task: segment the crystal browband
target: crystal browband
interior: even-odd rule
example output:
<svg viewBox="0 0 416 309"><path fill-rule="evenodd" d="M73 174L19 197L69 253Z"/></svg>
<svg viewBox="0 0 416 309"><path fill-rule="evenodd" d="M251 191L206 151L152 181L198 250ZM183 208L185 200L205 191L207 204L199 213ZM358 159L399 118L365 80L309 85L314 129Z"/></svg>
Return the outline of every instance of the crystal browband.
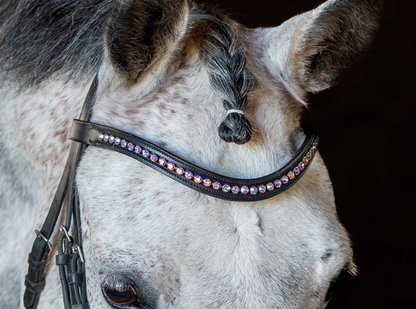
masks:
<svg viewBox="0 0 416 309"><path fill-rule="evenodd" d="M257 201L267 199L277 195L285 191L298 181L306 171L316 153L318 138L310 127L304 128L306 135L305 139L301 147L290 162L281 169L267 176L255 179L237 179L224 176L206 170L184 160L145 140L125 132L106 126L78 120L74 120L74 124L71 133L71 140L106 149L110 149L127 155L151 167L181 183L197 191L222 199L238 201Z"/></svg>

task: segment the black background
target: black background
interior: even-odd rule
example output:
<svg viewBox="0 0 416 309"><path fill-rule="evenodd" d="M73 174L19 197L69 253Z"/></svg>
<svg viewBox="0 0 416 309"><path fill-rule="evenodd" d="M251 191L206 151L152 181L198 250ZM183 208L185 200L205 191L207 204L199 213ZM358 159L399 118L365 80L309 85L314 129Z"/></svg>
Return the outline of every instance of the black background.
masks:
<svg viewBox="0 0 416 309"><path fill-rule="evenodd" d="M345 280L328 308L335 309L370 309L374 308L405 309L416 308L416 227L415 179L416 153L415 115L416 111L416 58L416 1L409 0L386 1L380 29L373 46L365 58L345 74L339 85L319 94L310 97L310 109L303 117L314 126L320 136L320 152L328 168L334 187L339 217L352 236L356 262L359 268L359 276L355 278L350 277ZM313 8L323 2L318 0L257 0L253 1L235 0L201 0L196 2L213 3L226 10L232 17L248 27L276 26L293 16Z"/></svg>

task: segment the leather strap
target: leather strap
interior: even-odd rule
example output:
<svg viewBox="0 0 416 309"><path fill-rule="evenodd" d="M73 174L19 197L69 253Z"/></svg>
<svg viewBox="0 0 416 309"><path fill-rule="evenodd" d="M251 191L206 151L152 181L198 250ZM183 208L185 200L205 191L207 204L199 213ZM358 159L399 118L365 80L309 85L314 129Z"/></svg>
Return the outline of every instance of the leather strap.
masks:
<svg viewBox="0 0 416 309"><path fill-rule="evenodd" d="M185 160L161 148L150 142L139 137L114 128L98 124L80 120L74 120L70 137L71 140L101 148L118 152L131 157L192 189L197 191L220 199L243 202L253 202L271 198L282 193L294 185L303 175L310 164L305 164L304 168L286 183L282 183L281 187L274 187L274 189L263 193L252 194L249 192L246 194L239 193L235 194L221 190L217 190L212 186L206 186L202 183L198 183L191 179L187 179L184 174L180 175L176 170L169 170L166 166L162 166L158 161L154 162L148 157L120 145L103 140L102 137L106 135L119 138L126 142L147 150L152 154L156 154L160 158L164 158L169 162L174 163L176 167L182 167L185 171L190 171L195 175L201 175L203 179L210 179L212 183L219 181L222 185L227 184L232 187L237 186L241 189L243 186L259 188L282 178L295 170L304 159L308 157L308 163L314 156L318 139L311 127L304 127L306 136L302 145L291 160L284 167L273 173L264 177L253 179L239 179L223 176L204 169Z"/></svg>
<svg viewBox="0 0 416 309"><path fill-rule="evenodd" d="M33 243L31 252L29 255L28 263L29 265L25 283L26 288L24 294L24 307L28 309L33 309L37 308L40 294L44 286L44 272L51 245L49 241L54 233L57 221L62 210L62 206L68 191L69 186L73 192L75 173L76 167L80 159L83 150L85 146L74 141L71 146L67 161L57 190L46 218L38 235ZM93 81L85 101L79 118L85 120L90 118L92 106L94 105L98 81L98 76L96 76ZM69 194L67 208L73 208L73 203L70 202L72 194ZM75 230L81 229L78 225ZM71 220L67 218L67 222ZM72 210L67 213L72 213Z"/></svg>

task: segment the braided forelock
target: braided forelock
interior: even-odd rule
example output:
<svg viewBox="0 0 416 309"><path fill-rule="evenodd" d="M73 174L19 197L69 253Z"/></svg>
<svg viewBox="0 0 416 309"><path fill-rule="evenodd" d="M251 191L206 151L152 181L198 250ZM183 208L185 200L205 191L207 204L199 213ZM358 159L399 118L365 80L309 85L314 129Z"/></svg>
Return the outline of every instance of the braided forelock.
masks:
<svg viewBox="0 0 416 309"><path fill-rule="evenodd" d="M223 101L224 109L228 110L234 109L243 111L247 105L247 95L254 86L254 79L252 74L248 69L246 65L246 58L243 51L243 47L235 31L226 18L211 14L204 16L204 21L208 27L208 31L204 34L203 47L204 60L209 69L211 82L213 89ZM245 115L236 113L230 113L226 118L219 128L219 134L222 139L227 142L233 142L239 144L247 143L252 137L251 126Z"/></svg>

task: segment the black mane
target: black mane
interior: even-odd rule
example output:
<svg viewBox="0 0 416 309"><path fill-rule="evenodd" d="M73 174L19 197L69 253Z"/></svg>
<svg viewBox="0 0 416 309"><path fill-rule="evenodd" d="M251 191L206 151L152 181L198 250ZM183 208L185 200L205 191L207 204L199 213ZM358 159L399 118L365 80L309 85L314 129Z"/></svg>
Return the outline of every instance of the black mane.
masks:
<svg viewBox="0 0 416 309"><path fill-rule="evenodd" d="M28 0L2 0L0 4L0 71L10 79L16 80L20 85L31 86L39 84L58 71L65 70L72 79L93 72L101 62L103 53L103 32L113 1L105 0L84 0L80 1L72 0L42 0L38 1Z"/></svg>
<svg viewBox="0 0 416 309"><path fill-rule="evenodd" d="M164 40L163 36L158 37L156 30L164 11L155 15L157 19L147 16L154 10L166 9L156 0L123 3L109 0L19 0L3 0L0 5L0 72L4 75L2 80L10 79L17 82L20 87L32 87L38 85L59 71L65 73L68 79L75 79L91 75L96 72L103 58L105 30L109 29L110 50L112 61L118 64L122 63L124 71L137 70L150 61L155 52L153 45L158 44L146 37L156 35L156 39ZM193 13L196 24L201 23L206 25L207 31L203 33L202 48L202 56L211 73L211 82L213 89L223 101L225 110L244 110L247 105L247 95L254 85L253 76L246 66L246 60L243 46L236 31L227 17L212 10L200 10L193 6ZM251 139L251 125L244 114L232 113L226 116L219 129L219 135L224 141L244 144ZM144 36L141 40L134 36L142 32ZM162 32L169 33L169 22ZM140 72L133 72L133 77ZM172 5L178 4L173 1Z"/></svg>

